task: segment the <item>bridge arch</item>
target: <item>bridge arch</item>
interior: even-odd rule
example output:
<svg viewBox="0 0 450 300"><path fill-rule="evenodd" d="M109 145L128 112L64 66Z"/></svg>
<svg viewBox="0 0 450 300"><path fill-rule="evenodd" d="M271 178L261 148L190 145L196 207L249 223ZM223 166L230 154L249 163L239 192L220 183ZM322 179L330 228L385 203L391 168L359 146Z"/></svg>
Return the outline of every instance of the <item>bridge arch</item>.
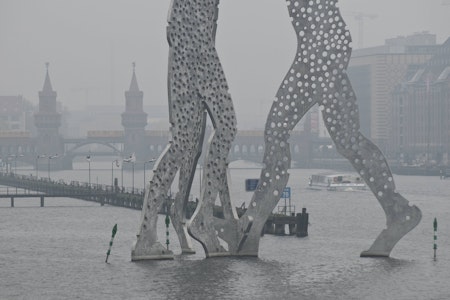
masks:
<svg viewBox="0 0 450 300"><path fill-rule="evenodd" d="M79 143L74 146L70 149L69 148L66 152L67 155L76 154L76 152L75 151L80 148L88 145L92 145L94 144L106 146L112 150L114 154L120 154L123 152L110 143L106 142L96 141L85 141L80 143Z"/></svg>

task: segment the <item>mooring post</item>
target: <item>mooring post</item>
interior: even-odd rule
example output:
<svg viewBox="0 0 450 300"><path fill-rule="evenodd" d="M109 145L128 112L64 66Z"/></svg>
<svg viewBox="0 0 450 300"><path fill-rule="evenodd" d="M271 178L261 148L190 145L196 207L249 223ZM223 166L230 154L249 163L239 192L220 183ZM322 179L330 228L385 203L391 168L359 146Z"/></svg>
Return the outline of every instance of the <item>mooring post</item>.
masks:
<svg viewBox="0 0 450 300"><path fill-rule="evenodd" d="M166 246L168 251L169 249L169 243L170 245L169 236L169 230L170 220L169 216L168 207L166 207L166 215L165 219L166 229Z"/></svg>
<svg viewBox="0 0 450 300"><path fill-rule="evenodd" d="M277 235L285 235L285 225L286 224L282 223L281 224L275 223L275 230L274 234Z"/></svg>
<svg viewBox="0 0 450 300"><path fill-rule="evenodd" d="M41 196L40 199L40 206L43 207L44 207L44 196Z"/></svg>
<svg viewBox="0 0 450 300"><path fill-rule="evenodd" d="M274 234L274 225L272 221L273 220L267 220L264 227L265 233L270 234Z"/></svg>
<svg viewBox="0 0 450 300"><path fill-rule="evenodd" d="M296 224L289 223L288 225L289 227L289 235L294 235L296 232Z"/></svg>
<svg viewBox="0 0 450 300"><path fill-rule="evenodd" d="M437 219L435 218L433 223L434 231L434 243L433 247L434 251L434 260L436 260L437 244L437 225L438 227Z"/></svg>
<svg viewBox="0 0 450 300"><path fill-rule="evenodd" d="M14 197L11 197L11 207L14 207Z"/></svg>
<svg viewBox="0 0 450 300"><path fill-rule="evenodd" d="M308 236L308 227L309 215L310 214L306 213L306 208L302 208L302 213L298 213L296 216L297 231L296 232L297 237L304 237Z"/></svg>
<svg viewBox="0 0 450 300"><path fill-rule="evenodd" d="M117 224L115 224L112 230L112 234L107 253L107 257L106 258L105 263L108 263L108 259L111 253L111 250L113 243L114 238L117 232Z"/></svg>

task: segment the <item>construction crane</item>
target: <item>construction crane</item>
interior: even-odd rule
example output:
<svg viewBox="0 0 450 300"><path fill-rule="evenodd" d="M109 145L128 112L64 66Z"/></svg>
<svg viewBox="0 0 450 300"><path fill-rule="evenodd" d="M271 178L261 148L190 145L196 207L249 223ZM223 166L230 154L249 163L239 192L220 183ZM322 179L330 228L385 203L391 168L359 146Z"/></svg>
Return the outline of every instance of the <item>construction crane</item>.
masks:
<svg viewBox="0 0 450 300"><path fill-rule="evenodd" d="M365 19L374 19L379 16L372 14L368 14L361 12L355 12L349 11L351 12L346 12L342 14L344 15L353 16L354 18L358 23L358 48L363 48L364 42L363 43L364 37L364 23Z"/></svg>

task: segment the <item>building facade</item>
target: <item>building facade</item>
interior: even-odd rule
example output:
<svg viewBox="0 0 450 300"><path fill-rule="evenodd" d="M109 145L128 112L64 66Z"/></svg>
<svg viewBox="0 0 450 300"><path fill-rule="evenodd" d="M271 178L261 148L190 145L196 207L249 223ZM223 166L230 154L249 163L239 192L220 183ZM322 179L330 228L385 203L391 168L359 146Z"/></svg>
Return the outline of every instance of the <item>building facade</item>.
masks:
<svg viewBox="0 0 450 300"><path fill-rule="evenodd" d="M407 80L397 86L392 94L391 115L392 128L390 138L391 151L400 162L407 164L432 165L448 165L448 161L450 149L450 37L443 45L439 46L434 56L419 68Z"/></svg>
<svg viewBox="0 0 450 300"><path fill-rule="evenodd" d="M399 82L402 82L412 74L435 53L437 48L435 35L423 33L405 37L399 37L386 40L385 45L377 47L367 48L354 51L348 67L348 73L357 97L359 107L361 132L377 144L381 150L387 154L388 149L390 126L390 115L389 110L392 91Z"/></svg>
<svg viewBox="0 0 450 300"><path fill-rule="evenodd" d="M16 96L0 96L0 132L30 132L32 128L30 120L34 109L31 103L30 103L24 98L20 95Z"/></svg>

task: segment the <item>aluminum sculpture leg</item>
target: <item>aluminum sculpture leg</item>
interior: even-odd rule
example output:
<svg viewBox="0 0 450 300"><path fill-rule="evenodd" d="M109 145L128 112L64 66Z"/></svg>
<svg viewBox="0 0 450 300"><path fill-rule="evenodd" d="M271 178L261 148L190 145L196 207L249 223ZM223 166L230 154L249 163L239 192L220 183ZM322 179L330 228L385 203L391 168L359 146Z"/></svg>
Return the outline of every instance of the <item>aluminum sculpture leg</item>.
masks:
<svg viewBox="0 0 450 300"><path fill-rule="evenodd" d="M215 219L213 215L213 210L218 194L224 210L225 218L228 222L236 223L236 218L231 203L228 190L227 170L228 166L227 157L236 133L236 124L234 111L231 98L227 92L227 88L222 86L217 86L219 93L213 92L216 89L209 89L212 93L205 95L205 106L208 111L214 126L214 132L209 142L205 158L203 180L200 202L192 218L189 228L189 232L196 240L200 242L204 249L207 257L230 255L229 249L225 249L220 243L219 239L219 235L215 228ZM206 83L208 87L214 87L224 81L219 80L224 77L222 71L212 75L212 80Z"/></svg>
<svg viewBox="0 0 450 300"><path fill-rule="evenodd" d="M263 160L264 166L261 172L260 181L246 212L239 220L239 242L237 255L244 256L257 256L258 254L260 237L266 221L276 206L287 183L289 178L288 170L291 164L290 146L288 142L291 132L299 121L314 104L314 100L308 101L304 101L304 95L299 96L298 91L292 88L297 83L290 81L292 71L298 72L299 64L293 64L277 93L277 97L271 108L266 124L265 131L265 152ZM309 89L303 93L314 93L313 89Z"/></svg>
<svg viewBox="0 0 450 300"><path fill-rule="evenodd" d="M408 201L405 198L395 191L395 185L393 177L386 160L382 153L373 143L358 132L355 136L349 136L348 138L353 141L350 147L344 146L343 140L338 138L343 136L341 132L337 131L334 137L338 152L348 159L363 178L381 205L386 215L387 227L380 234L371 246L369 250L361 252L361 256L389 256L396 243L419 223L421 219L421 211L415 206L410 206Z"/></svg>
<svg viewBox="0 0 450 300"><path fill-rule="evenodd" d="M189 251L192 247L186 234L184 229L185 211L185 202L189 193L193 175L192 171L186 171L190 168L195 165L199 155L199 149L205 124L202 105L196 109L193 109L188 117L179 119L175 118L171 129L172 139L155 166L153 175L148 186L141 217L141 227L137 236L137 240L132 249L132 260L155 259L162 259L173 258L173 253L161 244L157 239L157 215L165 201L171 208L172 222L177 232L182 247L185 251ZM181 190L176 199L177 203L171 203L172 200L167 197L169 191L180 166L184 167L180 177L180 186L187 185L186 189ZM183 98L173 94L171 114L177 114L186 109L185 104L190 104ZM190 127L190 131L185 129Z"/></svg>
<svg viewBox="0 0 450 300"><path fill-rule="evenodd" d="M183 254L194 254L195 252L193 247L191 238L188 233L188 224L190 221L186 217L188 201L196 166L202 150L202 144L206 123L206 113L198 114L203 116L202 120L197 120L204 125L198 126L194 126L194 136L192 140L198 141L197 146L197 151L186 153L184 160L180 168L179 183L179 191L176 195L174 203L171 208L170 213L173 225L177 233L181 248Z"/></svg>
<svg viewBox="0 0 450 300"><path fill-rule="evenodd" d="M303 2L305 8L303 17L309 17L308 13L312 13L312 18L324 25L327 20L320 21L320 10L328 4L328 23L331 19L334 26L325 25L324 32L329 32L325 47L314 48L314 44L305 49L306 61L311 66L319 66L315 74L307 73L310 83L323 87L320 91L321 97L320 104L325 124L334 142L339 153L346 157L363 178L385 211L387 220L387 228L383 230L369 250L363 252L360 256L388 256L397 242L420 222L421 212L417 207L409 205L407 200L395 192L395 186L391 172L384 156L378 148L360 133L359 120L359 114L355 95L346 72L347 67L350 59L351 49L350 45L351 39L349 32L345 29L345 24L336 5L338 1L327 1ZM317 31L313 30L318 24L307 23L305 33L301 39L304 43L314 39Z"/></svg>
<svg viewBox="0 0 450 300"><path fill-rule="evenodd" d="M357 120L351 118L347 120L341 120L336 124L339 126L327 126L330 131L334 130L332 137L336 145L338 152L348 159L356 170L365 181L381 205L386 215L387 223L387 228L383 230L372 245L369 250L361 252L361 256L389 256L393 248L399 240L417 225L421 219L421 211L415 206L410 206L407 200L395 191L395 185L392 174L389 168L386 160L381 151L369 140L362 135L359 131L352 134L347 134L339 129L355 123ZM329 117L325 112L324 117Z"/></svg>
<svg viewBox="0 0 450 300"><path fill-rule="evenodd" d="M157 163L154 172L146 190L141 217L141 225L138 233L136 242L133 244L131 256L132 261L142 260L163 259L173 259L173 252L167 249L158 241L157 234L157 226L158 214L167 198L167 194L173 181L175 175L177 171L177 164L170 160L170 146L168 146L161 158Z"/></svg>
<svg viewBox="0 0 450 300"><path fill-rule="evenodd" d="M384 157L379 149L359 133L359 119L355 96L345 71L349 61L351 52L350 44L351 38L337 6L337 0L321 0L316 1L300 0L288 2L288 8L298 40L297 54L293 64L277 94L277 98L267 119L265 131L266 152L264 158L265 167L261 173L260 182L246 213L239 221L240 246L239 244L239 255L257 255L260 232L268 214L275 206L288 180L287 170L291 167L287 141L290 131L312 105L319 103L328 130L339 152L348 159L365 180L382 206L387 216L387 228L382 232L368 251L363 252L360 256L388 256L395 245L403 236L417 225L421 218L420 210L414 206L409 206L408 201L395 192L395 187L391 173Z"/></svg>

